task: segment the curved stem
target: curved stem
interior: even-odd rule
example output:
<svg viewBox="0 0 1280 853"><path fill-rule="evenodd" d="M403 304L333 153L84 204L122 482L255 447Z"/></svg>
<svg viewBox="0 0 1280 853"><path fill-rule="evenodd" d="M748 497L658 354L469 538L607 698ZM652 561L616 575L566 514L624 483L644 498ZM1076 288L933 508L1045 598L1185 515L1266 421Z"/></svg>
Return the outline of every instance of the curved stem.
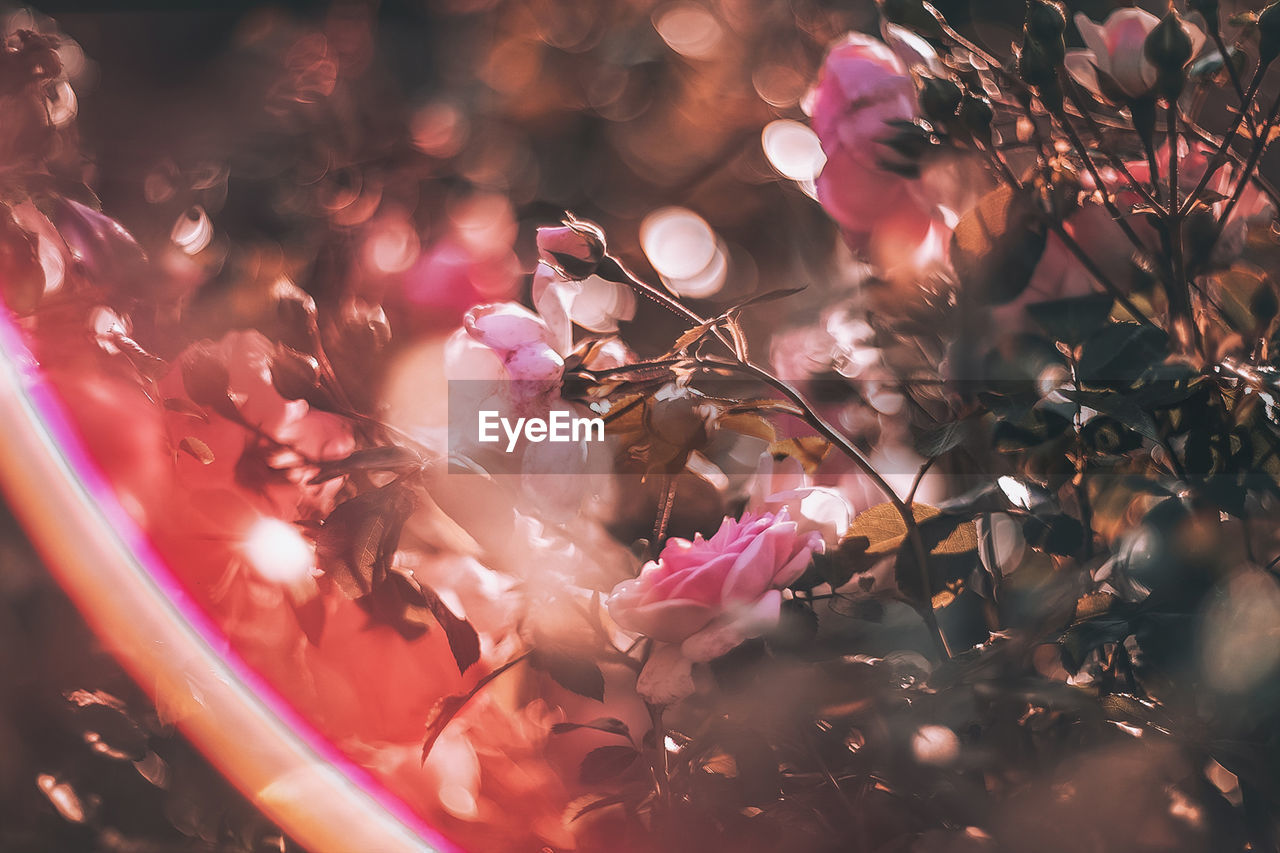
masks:
<svg viewBox="0 0 1280 853"><path fill-rule="evenodd" d="M951 659L952 652L934 613L931 600L932 590L932 579L929 573L928 550L925 546L911 505L900 498L869 461L845 436L814 410L801 393L784 380L748 360L738 363L743 371L780 392L801 410L803 419L824 438L839 449L870 479L895 508L904 523L908 543L917 566L925 600L919 603L919 612L929 629L939 654L945 659Z"/></svg>
<svg viewBox="0 0 1280 853"><path fill-rule="evenodd" d="M838 430L821 416L797 389L747 358L742 357L718 328L712 331L733 355L733 361L725 365L746 373L780 392L800 410L802 418L824 438L853 461L885 496L899 514L905 527L907 539L922 578L925 600L920 603L920 613L930 631L939 654L946 659L951 658L951 650L934 614L930 598L933 584L929 575L928 550L924 545L912 508L900 498L863 454ZM683 319L692 326L705 325L707 320L669 295L640 280L610 255L609 259L623 278L622 282Z"/></svg>
<svg viewBox="0 0 1280 853"><path fill-rule="evenodd" d="M1262 76L1261 69L1255 74L1248 95L1244 90L1239 73L1231 59L1228 48L1217 26L1212 26L1210 34L1222 58L1233 88L1240 102L1240 115L1245 120L1251 133L1256 132L1256 125L1250 113L1252 97Z"/></svg>

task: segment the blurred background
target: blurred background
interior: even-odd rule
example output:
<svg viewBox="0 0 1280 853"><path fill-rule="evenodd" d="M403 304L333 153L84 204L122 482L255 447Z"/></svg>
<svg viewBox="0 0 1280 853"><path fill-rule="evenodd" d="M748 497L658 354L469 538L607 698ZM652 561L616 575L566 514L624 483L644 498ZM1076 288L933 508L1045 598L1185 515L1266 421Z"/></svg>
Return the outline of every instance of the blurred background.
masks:
<svg viewBox="0 0 1280 853"><path fill-rule="evenodd" d="M168 358L189 339L268 322L263 283L285 273L322 303L380 305L411 335L445 333L477 301L527 297L527 274L535 262L534 229L569 211L604 225L613 250L648 278L661 278L708 315L758 292L808 284L807 292L753 315L753 341L815 321L822 310L857 301L860 272L810 193L822 156L804 122L803 100L830 42L849 29L876 30L872 0L439 0L435 2L154 3L52 3L9 14L6 27L61 32L73 46L63 57L74 92L63 106L78 120L78 150L63 160L135 236L162 272L155 284L158 303L196 305L169 331L161 309L134 336ZM0 512L0 850L297 850L201 760L99 647L31 552L10 515ZM953 23L1001 50L1016 38L1022 16L1020 0L938 2ZM679 331L671 317L642 303L622 331L637 350L662 351ZM1100 19L1113 5L1099 1L1067 4ZM379 362L349 365L376 378Z"/></svg>

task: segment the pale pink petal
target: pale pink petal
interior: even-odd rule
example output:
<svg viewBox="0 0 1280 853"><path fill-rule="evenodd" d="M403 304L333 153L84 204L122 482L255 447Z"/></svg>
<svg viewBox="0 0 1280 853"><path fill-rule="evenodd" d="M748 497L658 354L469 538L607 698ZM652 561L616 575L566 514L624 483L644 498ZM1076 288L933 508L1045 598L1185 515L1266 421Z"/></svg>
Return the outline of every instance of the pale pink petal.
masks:
<svg viewBox="0 0 1280 853"><path fill-rule="evenodd" d="M1077 12L1073 19L1087 48L1093 55L1098 66L1105 71L1109 69L1109 53L1107 40L1103 25L1096 23L1083 13Z"/></svg>
<svg viewBox="0 0 1280 853"><path fill-rule="evenodd" d="M728 612L725 616L685 640L681 647L685 656L696 662L713 660L724 655L748 639L759 636L777 626L780 617L782 597L779 590L770 590L749 606Z"/></svg>
<svg viewBox="0 0 1280 853"><path fill-rule="evenodd" d="M723 580L722 600L729 602L753 600L771 586L776 571L789 556L791 545L795 538L795 522L773 526L753 538L748 546L735 561L732 569Z"/></svg>
<svg viewBox="0 0 1280 853"><path fill-rule="evenodd" d="M538 385L548 385L558 381L563 372L564 361L550 345L541 341L517 347L506 359L505 364L510 379L517 382L526 382Z"/></svg>
<svg viewBox="0 0 1280 853"><path fill-rule="evenodd" d="M507 302L478 306L470 310L464 318L464 327L475 339L500 352L510 352L524 345L547 341L549 334L546 324L536 315L518 304Z"/></svg>
<svg viewBox="0 0 1280 853"><path fill-rule="evenodd" d="M1067 51L1065 59L1066 69L1077 82L1093 93L1100 94L1101 90L1096 66L1097 58L1093 51L1075 50Z"/></svg>
<svg viewBox="0 0 1280 853"><path fill-rule="evenodd" d="M479 342L463 329L459 329L450 336L445 345L444 360L445 374L448 381L482 381L491 382L505 379L506 373L501 357L492 349Z"/></svg>
<svg viewBox="0 0 1280 853"><path fill-rule="evenodd" d="M549 341L560 354L567 354L572 347L572 330L569 311L575 297L576 284L564 281L553 268L545 263L539 262L534 274L531 286L531 297L539 315L548 327Z"/></svg>

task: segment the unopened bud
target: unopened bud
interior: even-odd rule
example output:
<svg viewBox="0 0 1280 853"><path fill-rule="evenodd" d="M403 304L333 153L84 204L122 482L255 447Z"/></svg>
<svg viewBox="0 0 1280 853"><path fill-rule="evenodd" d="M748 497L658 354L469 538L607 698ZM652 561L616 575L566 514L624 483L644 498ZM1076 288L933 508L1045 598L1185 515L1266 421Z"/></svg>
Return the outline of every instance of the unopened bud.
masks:
<svg viewBox="0 0 1280 853"><path fill-rule="evenodd" d="M1257 19L1257 25L1259 33L1259 72L1269 66L1280 54L1280 3L1272 3L1259 13Z"/></svg>
<svg viewBox="0 0 1280 853"><path fill-rule="evenodd" d="M1186 81L1185 67L1192 57L1193 51L1192 41L1183 28L1181 20L1175 11L1170 11L1149 34L1144 44L1144 55L1157 70L1157 90L1169 102L1176 100L1181 93Z"/></svg>
<svg viewBox="0 0 1280 853"><path fill-rule="evenodd" d="M537 230L537 244L541 259L561 271L571 280L582 280L593 274L606 254L606 245L603 232L596 224L570 217L560 226L542 227Z"/></svg>
<svg viewBox="0 0 1280 853"><path fill-rule="evenodd" d="M1029 84L1036 87L1043 86L1056 79L1057 62L1053 62L1054 58L1042 43L1033 38L1027 37L1024 42L1018 58L1018 70L1022 79Z"/></svg>
<svg viewBox="0 0 1280 853"><path fill-rule="evenodd" d="M1059 5L1049 0L1030 0L1027 7L1026 22L1026 31L1034 38L1043 42L1062 37L1065 33L1066 25L1065 14Z"/></svg>

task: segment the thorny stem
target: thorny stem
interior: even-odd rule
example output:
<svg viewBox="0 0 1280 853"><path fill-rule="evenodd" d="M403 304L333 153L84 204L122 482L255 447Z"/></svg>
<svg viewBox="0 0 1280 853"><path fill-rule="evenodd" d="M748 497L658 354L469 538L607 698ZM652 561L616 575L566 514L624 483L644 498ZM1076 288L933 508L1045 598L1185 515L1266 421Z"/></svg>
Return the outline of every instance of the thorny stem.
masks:
<svg viewBox="0 0 1280 853"><path fill-rule="evenodd" d="M1129 169L1123 158L1106 148L1104 134L1080 92L1078 84L1067 74L1064 80L1064 93L1083 118L1106 155L1109 162L1126 180L1131 188L1139 195L1145 203L1158 210L1159 206L1156 199L1147 188L1144 182L1139 181ZM1063 112L1061 122L1077 150L1091 165L1085 148ZM1089 170L1098 183L1102 183L1094 167Z"/></svg>
<svg viewBox="0 0 1280 853"><path fill-rule="evenodd" d="M1080 555L1082 564L1093 557L1093 512L1086 479L1087 463L1083 434L1080 428L1083 424L1082 404L1077 400L1075 416L1076 426L1076 471L1074 479L1074 486L1082 525L1084 532ZM1076 360L1072 357L1070 366L1072 379L1078 394L1081 390Z"/></svg>
<svg viewBox="0 0 1280 853"><path fill-rule="evenodd" d="M931 457L924 462L918 470L914 477L906 498L906 503L913 504L915 495L925 476L935 463L937 459L936 457Z"/></svg>
<svg viewBox="0 0 1280 853"><path fill-rule="evenodd" d="M1168 297L1175 335L1187 346L1199 346L1199 333L1193 317L1189 285L1187 280L1182 239L1182 219L1178 195L1179 168L1177 107L1175 101L1170 101L1167 111L1168 177L1168 219L1166 225L1170 247L1171 276Z"/></svg>
<svg viewBox="0 0 1280 853"><path fill-rule="evenodd" d="M1248 185L1252 176L1263 154L1268 146L1270 133L1280 113L1280 94L1278 94L1267 117L1260 130L1248 160L1241 174L1234 191L1218 221L1219 229L1225 225Z"/></svg>
<svg viewBox="0 0 1280 853"><path fill-rule="evenodd" d="M866 457L838 430L821 416L800 392L788 383L746 358L741 357L719 329L713 329L714 334L733 354L732 366L772 387L797 406L803 419L824 438L848 457L886 497L901 517L921 577L925 600L919 603L919 612L931 634L939 655L946 660L952 658L951 650L933 611L930 596L933 584L929 575L928 549L924 545L912 508L902 500ZM707 320L671 296L640 280L615 259L611 259L624 276L626 284L694 326L706 325Z"/></svg>
<svg viewBox="0 0 1280 853"><path fill-rule="evenodd" d="M1240 101L1240 115L1235 123L1238 128L1241 117L1247 122L1250 132L1256 132L1256 125L1250 113L1250 109L1253 95L1262 76L1261 69L1255 75L1249 94L1245 93L1239 73L1231 59L1229 52L1221 33L1215 25L1211 28L1211 36L1227 70L1232 86Z"/></svg>
<svg viewBox="0 0 1280 853"><path fill-rule="evenodd" d="M1232 125L1219 143L1218 148L1196 187L1184 202L1180 212L1185 215L1223 164L1229 159L1231 147L1243 122L1248 118L1250 129L1255 133L1255 145L1258 138L1253 120L1249 115L1263 76L1260 68L1251 82L1248 92L1241 95L1242 102L1240 111ZM1233 68L1233 79L1235 79L1235 73Z"/></svg>
<svg viewBox="0 0 1280 853"><path fill-rule="evenodd" d="M1146 325L1155 326L1143 313L1110 279L1059 222L1053 222L1049 224L1053 231L1085 268L1103 287L1118 302L1137 320ZM988 152L997 171L1013 189L1021 189L1022 185L1013 174L1006 163L995 155Z"/></svg>
<svg viewBox="0 0 1280 853"><path fill-rule="evenodd" d="M1146 246L1127 221L1112 197L1101 174L1089 153L1087 147L1065 115L1059 116L1059 122L1094 181L1105 208L1133 246L1144 254L1148 251ZM1134 186L1140 186L1135 180Z"/></svg>
<svg viewBox="0 0 1280 853"><path fill-rule="evenodd" d="M1223 138L1211 133L1197 123L1182 110L1180 116L1185 131L1200 142L1216 149L1223 144ZM1280 209L1280 191L1263 176L1255 173L1251 178L1252 183L1274 203ZM1242 164L1246 158L1243 154L1227 149L1224 155L1226 159L1236 164ZM1184 200L1183 207L1188 211L1203 188L1202 186Z"/></svg>
<svg viewBox="0 0 1280 853"><path fill-rule="evenodd" d="M902 519L919 573L925 600L919 603L919 611L931 634L939 654L945 659L950 659L952 655L948 642L936 618L931 601L932 580L929 573L928 550L924 545L912 506L902 500L859 450L841 433L813 409L801 394L788 383L750 361L744 361L739 364L744 371L779 391L800 409L804 420L820 434L854 462L889 500Z"/></svg>
<svg viewBox="0 0 1280 853"><path fill-rule="evenodd" d="M1021 79L1007 72L1001 63L992 55L951 27L942 13L926 1L922 6L937 22L944 35L957 46L979 58L994 72L998 74L1016 89L1034 97L1034 91ZM1098 139L1102 141L1102 133L1077 91L1074 79L1068 74L1063 81L1064 92L1089 125ZM1143 196L1145 202L1156 208L1155 200L1141 183L1132 174L1121 158L1114 154L1108 153L1113 166L1124 175L1136 192ZM1059 121L1069 133L1101 189L1102 182L1085 148L1063 114Z"/></svg>
<svg viewBox="0 0 1280 853"><path fill-rule="evenodd" d="M660 499L659 509L655 522L651 542L649 548L650 554L655 557L661 552L666 536L673 508L676 488L675 479L671 474L665 473L659 476Z"/></svg>
<svg viewBox="0 0 1280 853"><path fill-rule="evenodd" d="M669 757L666 745L666 731L663 718L665 708L661 705L657 705L646 702L651 718L655 740L656 754L652 769L658 798L665 811L669 816L672 802L670 787L670 774Z"/></svg>

